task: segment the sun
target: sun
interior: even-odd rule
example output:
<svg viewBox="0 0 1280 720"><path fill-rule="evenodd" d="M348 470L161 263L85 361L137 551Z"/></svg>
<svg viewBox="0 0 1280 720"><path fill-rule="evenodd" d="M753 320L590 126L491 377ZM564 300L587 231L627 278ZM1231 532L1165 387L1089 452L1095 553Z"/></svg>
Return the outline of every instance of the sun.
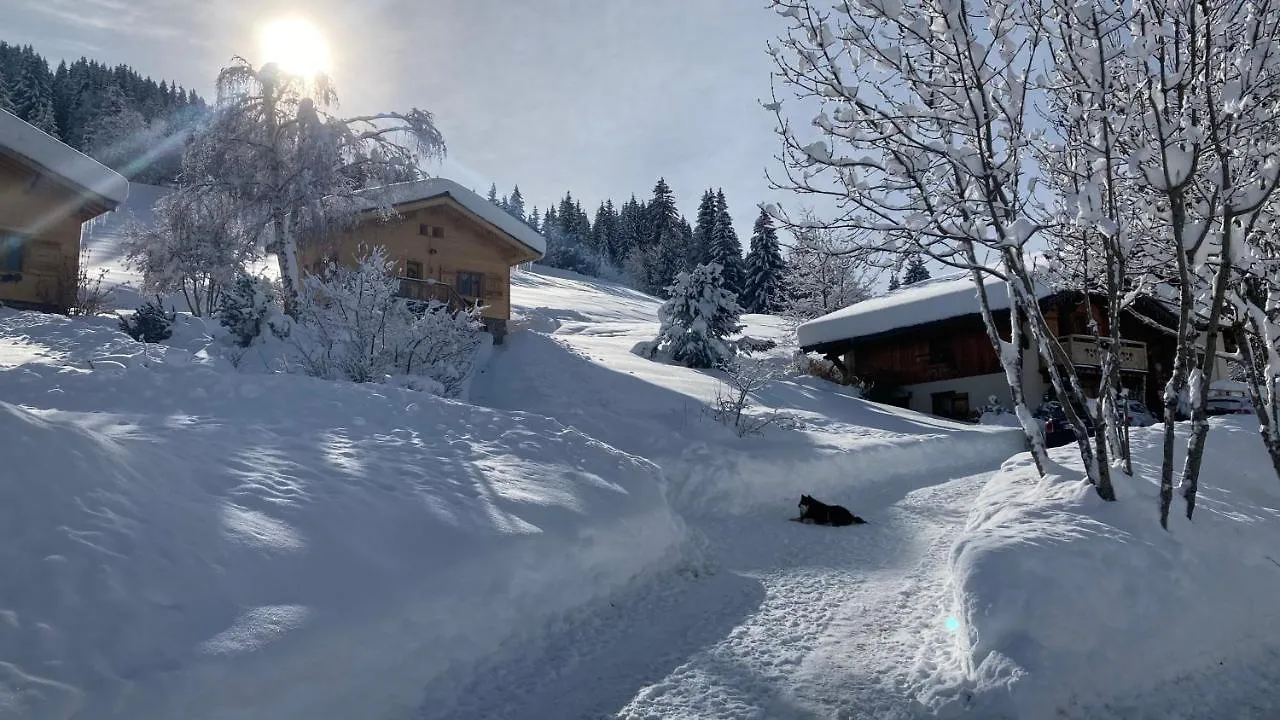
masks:
<svg viewBox="0 0 1280 720"><path fill-rule="evenodd" d="M306 19L295 17L274 19L262 25L258 34L259 45L264 63L275 63L283 72L309 77L329 73L331 69L331 57L328 43L323 34L316 25Z"/></svg>

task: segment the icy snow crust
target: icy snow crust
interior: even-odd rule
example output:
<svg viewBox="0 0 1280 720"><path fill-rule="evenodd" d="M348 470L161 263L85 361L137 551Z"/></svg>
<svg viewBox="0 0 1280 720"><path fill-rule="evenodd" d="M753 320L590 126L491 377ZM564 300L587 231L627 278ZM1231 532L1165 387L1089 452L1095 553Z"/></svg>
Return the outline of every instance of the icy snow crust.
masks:
<svg viewBox="0 0 1280 720"><path fill-rule="evenodd" d="M470 211L498 228L541 256L546 253L546 240L541 234L484 198L455 182L445 178L432 178L424 180L393 184L365 191L363 195L388 206L393 206L422 201L446 195L451 197ZM367 209L374 209L378 204L371 203Z"/></svg>
<svg viewBox="0 0 1280 720"><path fill-rule="evenodd" d="M83 189L90 191L118 205L126 201L129 194L129 183L123 176L7 112L0 110L0 148L9 150L69 180Z"/></svg>
<svg viewBox="0 0 1280 720"><path fill-rule="evenodd" d="M1161 428L1133 429L1135 479L1114 475L1118 502L1104 503L1084 480L1079 460L1066 451L1055 451L1055 477L1040 481L1027 454L1009 460L977 497L950 561L961 645L977 707L990 708L996 717L1135 718L1280 718L1280 604L1280 488L1251 419L1215 418L1208 442L1195 522L1186 521L1181 496L1175 493L1169 533L1159 528L1157 508L1162 434ZM1180 468L1188 439L1185 425L1179 428L1177 464Z"/></svg>
<svg viewBox="0 0 1280 720"><path fill-rule="evenodd" d="M211 356L197 327L180 327L173 346L141 346L115 330L113 319L72 319L0 310L0 349L0 384L0 442L6 465L0 480L0 718L403 718L420 704L424 682L495 652L505 640L679 561L685 527L668 506L659 469L545 417L485 409L382 386L360 386L279 375L241 375Z"/></svg>
<svg viewBox="0 0 1280 720"><path fill-rule="evenodd" d="M810 347L824 343L867 336L902 328L978 313L979 307L976 288L968 273L948 276L912 285L882 296L867 300L800 325L796 332L800 347ZM1003 281L988 277L984 283L992 311L1008 310L1010 306L1008 287ZM1047 284L1036 289L1041 299L1051 296L1054 291Z"/></svg>

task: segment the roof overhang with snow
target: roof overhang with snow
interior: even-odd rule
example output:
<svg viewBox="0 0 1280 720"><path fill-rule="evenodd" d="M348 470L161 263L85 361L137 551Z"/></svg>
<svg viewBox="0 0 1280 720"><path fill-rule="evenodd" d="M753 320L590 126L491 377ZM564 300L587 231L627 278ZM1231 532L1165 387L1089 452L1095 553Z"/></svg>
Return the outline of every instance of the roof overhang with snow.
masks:
<svg viewBox="0 0 1280 720"><path fill-rule="evenodd" d="M43 175L58 181L83 197L87 204L98 205L105 211L113 209L126 201L129 194L129 184L126 178L90 157L74 149L8 112L0 110L0 152L13 157Z"/></svg>
<svg viewBox="0 0 1280 720"><path fill-rule="evenodd" d="M885 295L867 300L802 324L797 329L798 344L805 350L823 349L856 340L976 314L980 311L975 283L966 273L922 282ZM1010 308L1008 287L1003 281L989 276L984 283L991 310L1004 311ZM1046 285L1037 288L1038 299L1045 300L1057 292Z"/></svg>
<svg viewBox="0 0 1280 720"><path fill-rule="evenodd" d="M360 195L369 201L364 210L369 211L388 207L394 210L447 197L478 222L491 228L529 253L531 260L541 259L546 251L546 241L544 237L526 224L477 194L453 181L443 178L432 178L424 180L393 184L364 191Z"/></svg>

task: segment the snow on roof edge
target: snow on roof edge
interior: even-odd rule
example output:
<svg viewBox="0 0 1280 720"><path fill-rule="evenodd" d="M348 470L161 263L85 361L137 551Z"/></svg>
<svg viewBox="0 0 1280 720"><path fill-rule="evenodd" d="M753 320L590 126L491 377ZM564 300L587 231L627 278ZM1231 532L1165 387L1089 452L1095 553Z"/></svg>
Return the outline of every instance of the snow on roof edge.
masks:
<svg viewBox="0 0 1280 720"><path fill-rule="evenodd" d="M376 197L386 205L395 206L427 200L444 195L448 195L472 213L497 227L503 232L542 257L546 252L546 239L526 224L477 194L454 181L439 177L382 186L362 191L361 196ZM364 209L371 209L378 206L372 202Z"/></svg>
<svg viewBox="0 0 1280 720"><path fill-rule="evenodd" d="M908 286L892 293L869 299L804 323L797 328L797 341L801 348L854 339L978 313L977 292L969 273L958 273ZM1007 310L1010 306L1008 290L1004 282L996 278L989 277L984 281L992 310ZM1036 288L1041 299L1051 296L1055 291L1047 283Z"/></svg>
<svg viewBox="0 0 1280 720"><path fill-rule="evenodd" d="M117 206L125 203L129 194L129 182L125 177L8 112L0 110L0 149L6 149L96 195Z"/></svg>

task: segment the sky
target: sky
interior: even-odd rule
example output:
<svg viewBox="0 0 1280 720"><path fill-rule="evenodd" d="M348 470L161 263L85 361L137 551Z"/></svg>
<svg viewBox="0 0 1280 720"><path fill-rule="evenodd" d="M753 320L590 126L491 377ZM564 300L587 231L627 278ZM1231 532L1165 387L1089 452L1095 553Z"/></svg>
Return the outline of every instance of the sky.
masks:
<svg viewBox="0 0 1280 720"><path fill-rule="evenodd" d="M591 215L604 198L648 197L660 175L674 188L681 210L692 222L702 190L723 187L740 236L747 240L760 202L785 202L792 198L769 190L764 173L780 149L773 115L759 106L770 95L771 63L765 46L786 27L764 0L318 0L308 3L249 0L0 0L5 19L0 40L33 46L52 61L86 55L112 64L125 62L144 75L173 80L211 98L214 76L233 54L260 62L256 28L279 16L302 16L315 23L329 40L342 114L421 107L434 113L449 145L449 159L439 172L483 193L495 182L503 194L518 183L528 205L544 208L570 189Z"/></svg>

